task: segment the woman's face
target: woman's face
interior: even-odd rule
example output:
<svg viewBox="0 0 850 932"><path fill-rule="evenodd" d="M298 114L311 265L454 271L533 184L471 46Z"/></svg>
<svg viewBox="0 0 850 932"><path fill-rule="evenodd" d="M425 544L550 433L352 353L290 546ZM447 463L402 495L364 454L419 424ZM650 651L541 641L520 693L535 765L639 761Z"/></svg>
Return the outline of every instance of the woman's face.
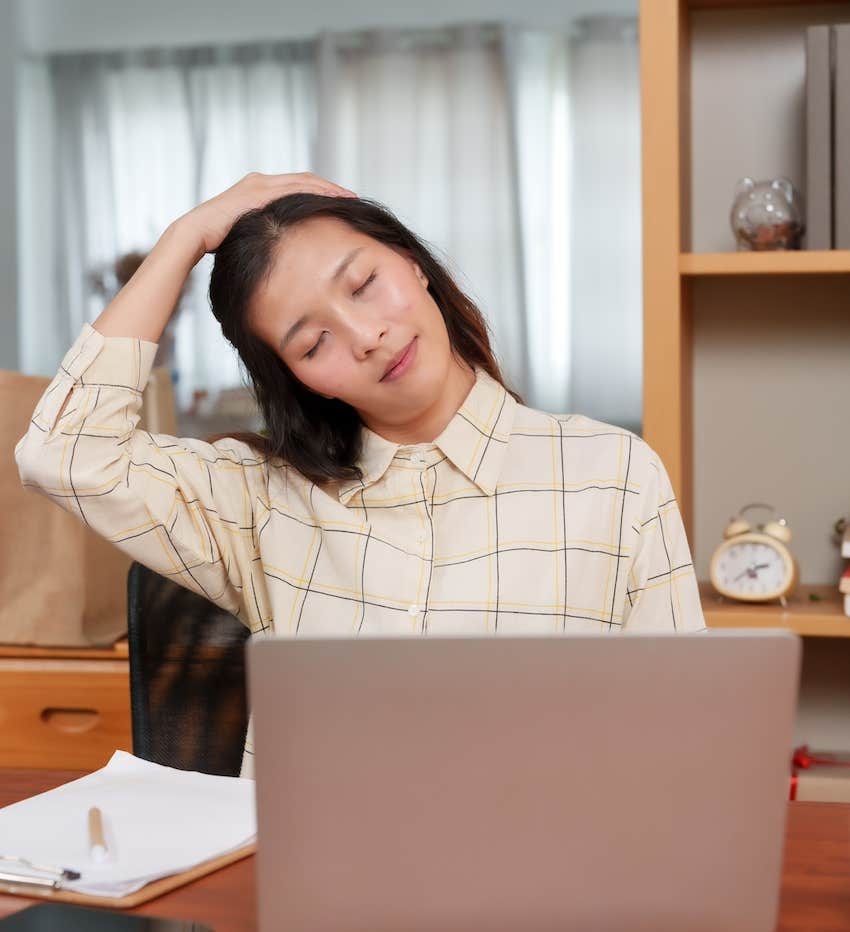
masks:
<svg viewBox="0 0 850 932"><path fill-rule="evenodd" d="M471 370L453 356L442 314L428 291L428 281L414 260L331 217L316 217L301 223L284 234L278 247L271 273L251 301L250 325L256 334L277 353L297 379L311 390L326 397L338 399L356 408L365 424L392 441L410 442L434 439L463 400L473 381Z"/></svg>

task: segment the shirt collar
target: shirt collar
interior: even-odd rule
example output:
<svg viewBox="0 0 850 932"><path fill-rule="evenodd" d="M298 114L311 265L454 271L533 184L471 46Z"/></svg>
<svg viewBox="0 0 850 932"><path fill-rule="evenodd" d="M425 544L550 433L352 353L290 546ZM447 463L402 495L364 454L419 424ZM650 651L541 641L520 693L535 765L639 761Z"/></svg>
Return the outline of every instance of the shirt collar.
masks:
<svg viewBox="0 0 850 932"><path fill-rule="evenodd" d="M476 369L476 380L468 396L442 433L435 439L434 444L465 476L487 495L494 495L502 469L515 414L517 402L501 385L481 369ZM364 427L361 454L358 464L363 478L343 483L339 488L339 499L345 505L357 491L367 488L382 478L401 446L392 442Z"/></svg>

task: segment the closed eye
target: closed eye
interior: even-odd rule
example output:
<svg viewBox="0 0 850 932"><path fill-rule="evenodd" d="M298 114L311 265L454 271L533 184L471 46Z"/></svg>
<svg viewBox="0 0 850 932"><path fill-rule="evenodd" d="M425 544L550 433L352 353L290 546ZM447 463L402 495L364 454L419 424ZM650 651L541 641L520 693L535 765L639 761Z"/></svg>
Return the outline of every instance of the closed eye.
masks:
<svg viewBox="0 0 850 932"><path fill-rule="evenodd" d="M376 278L376 273L374 270L365 281L362 285L353 292L353 296L356 297L360 295Z"/></svg>
<svg viewBox="0 0 850 932"><path fill-rule="evenodd" d="M323 331L320 335L317 341L312 348L305 353L303 358L307 358L309 359L313 358L320 346L324 338L328 331Z"/></svg>

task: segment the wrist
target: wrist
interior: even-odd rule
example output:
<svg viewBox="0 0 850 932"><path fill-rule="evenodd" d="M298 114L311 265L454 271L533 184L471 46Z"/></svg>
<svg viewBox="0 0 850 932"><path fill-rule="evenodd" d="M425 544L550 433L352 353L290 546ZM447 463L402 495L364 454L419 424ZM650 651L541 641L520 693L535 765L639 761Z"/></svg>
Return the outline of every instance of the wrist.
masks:
<svg viewBox="0 0 850 932"><path fill-rule="evenodd" d="M176 252L186 260L187 272L192 269L206 253L205 244L201 235L188 218L188 215L183 215L169 225L160 238L159 243L171 253Z"/></svg>

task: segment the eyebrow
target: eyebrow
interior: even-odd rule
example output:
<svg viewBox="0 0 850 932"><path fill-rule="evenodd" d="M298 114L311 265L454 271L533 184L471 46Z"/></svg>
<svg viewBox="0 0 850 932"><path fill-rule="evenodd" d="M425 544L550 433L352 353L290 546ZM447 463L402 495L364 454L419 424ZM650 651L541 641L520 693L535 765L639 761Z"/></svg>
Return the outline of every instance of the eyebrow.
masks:
<svg viewBox="0 0 850 932"><path fill-rule="evenodd" d="M291 341L310 319L310 314L303 314L290 326L280 342L279 349L281 353ZM365 246L361 246L354 249L343 258L336 268L332 276L331 280L335 282L341 277L349 266Z"/></svg>

